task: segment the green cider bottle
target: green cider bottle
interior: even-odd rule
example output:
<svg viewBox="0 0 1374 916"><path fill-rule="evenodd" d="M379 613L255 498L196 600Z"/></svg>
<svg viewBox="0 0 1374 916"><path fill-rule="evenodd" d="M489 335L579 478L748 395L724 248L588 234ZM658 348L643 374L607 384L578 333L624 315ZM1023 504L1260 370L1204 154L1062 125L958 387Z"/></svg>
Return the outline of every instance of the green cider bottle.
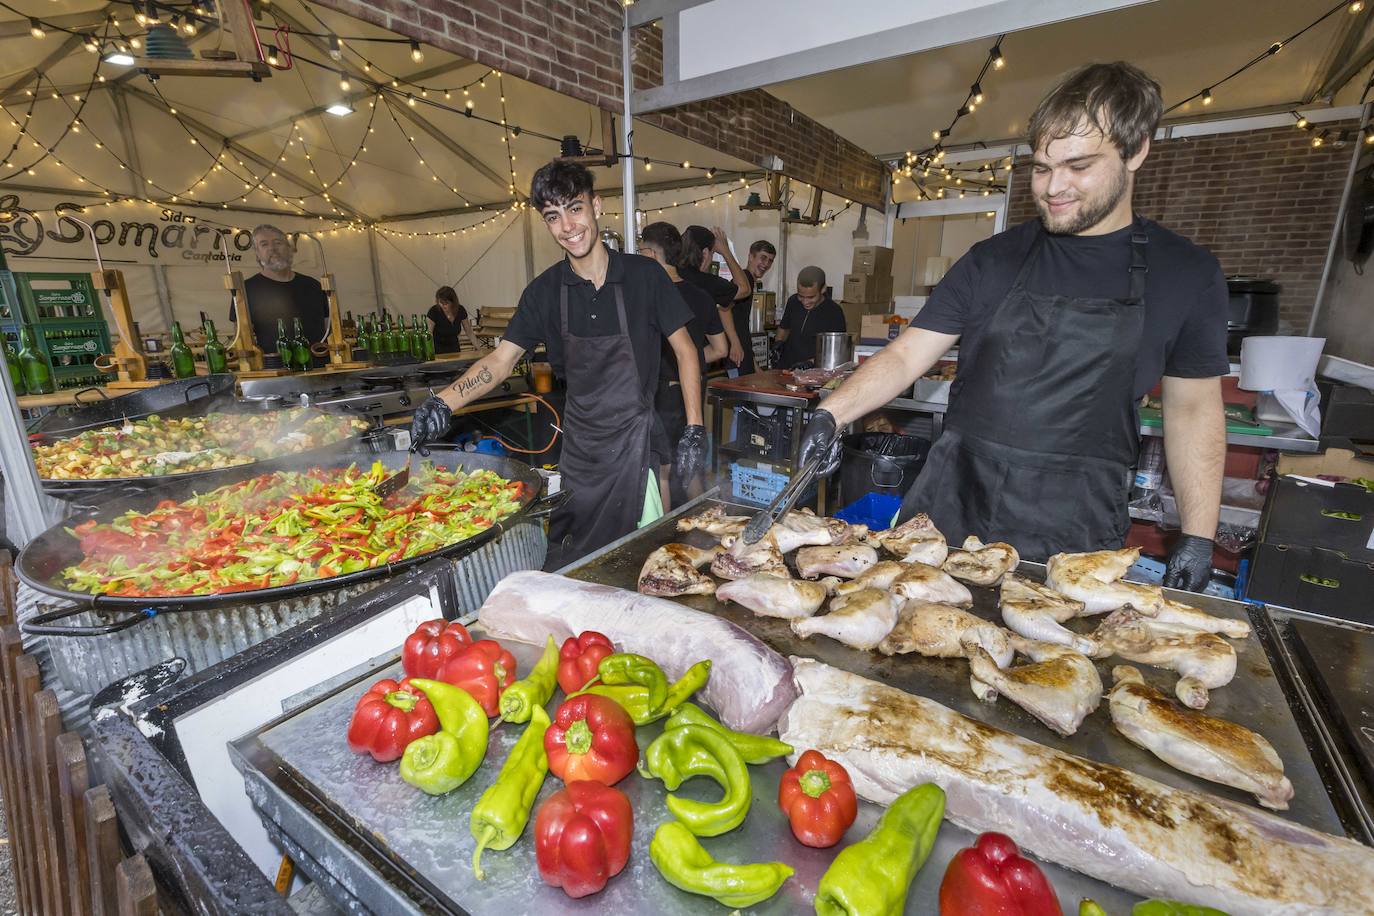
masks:
<svg viewBox="0 0 1374 916"><path fill-rule="evenodd" d="M294 319L293 333L293 352L295 367L303 371L310 368L312 359L310 349L310 342L304 333L299 317Z"/></svg>
<svg viewBox="0 0 1374 916"><path fill-rule="evenodd" d="M403 355L408 352L404 331L398 323L396 316L389 316L389 332L392 352L396 354Z"/></svg>
<svg viewBox="0 0 1374 916"><path fill-rule="evenodd" d="M55 392L55 386L50 368L43 354L38 352L32 329L25 325L21 330L21 349L17 355L20 365L25 387L29 394L45 394Z"/></svg>
<svg viewBox="0 0 1374 916"><path fill-rule="evenodd" d="M195 364L191 349L185 342L182 330L179 321L174 321L172 331L172 346L170 350L173 372L176 378L188 378L195 375Z"/></svg>
<svg viewBox="0 0 1374 916"><path fill-rule="evenodd" d="M280 318L278 320L276 349L281 362L281 368L288 370L293 369L293 347L291 339L287 335L284 319Z"/></svg>
<svg viewBox="0 0 1374 916"><path fill-rule="evenodd" d="M392 352L391 341L391 337L387 325L387 316L384 311L379 315L376 330L378 344L377 345L378 352L384 355Z"/></svg>
<svg viewBox="0 0 1374 916"><path fill-rule="evenodd" d="M410 325L406 332L407 346L410 355L417 360L423 359L423 350L420 338L418 323L418 316L412 315Z"/></svg>
<svg viewBox="0 0 1374 916"><path fill-rule="evenodd" d="M207 368L211 374L223 373L227 372L228 366L227 352L225 347L218 339L213 320L206 318L203 327L206 339L205 351Z"/></svg>
<svg viewBox="0 0 1374 916"><path fill-rule="evenodd" d="M370 316L364 315L358 328L357 341L357 346L365 351L367 359L373 359L371 324Z"/></svg>
<svg viewBox="0 0 1374 916"><path fill-rule="evenodd" d="M432 361L435 357L435 346L433 336L427 319L422 321L420 327L423 352L423 359L427 361Z"/></svg>
<svg viewBox="0 0 1374 916"><path fill-rule="evenodd" d="M5 345L5 356L13 388L16 396L26 394L23 375L18 355L13 346L13 342L6 338Z"/></svg>

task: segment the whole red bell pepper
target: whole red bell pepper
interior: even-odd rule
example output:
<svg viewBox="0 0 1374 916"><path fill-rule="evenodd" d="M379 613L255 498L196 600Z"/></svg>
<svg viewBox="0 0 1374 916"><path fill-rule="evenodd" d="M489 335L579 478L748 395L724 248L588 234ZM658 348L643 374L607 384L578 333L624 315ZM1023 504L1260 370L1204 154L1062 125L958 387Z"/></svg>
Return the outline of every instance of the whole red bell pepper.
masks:
<svg viewBox="0 0 1374 916"><path fill-rule="evenodd" d="M498 716L500 695L515 681L516 661L511 653L494 640L484 639L474 643L463 652L445 663L440 670L437 679L464 689L481 705L489 717Z"/></svg>
<svg viewBox="0 0 1374 916"><path fill-rule="evenodd" d="M857 816L857 798L848 773L841 764L826 758L816 750L806 750L795 765L784 773L780 782L778 799L781 810L787 815L794 836L805 845L817 848L827 848L838 843Z"/></svg>
<svg viewBox="0 0 1374 916"><path fill-rule="evenodd" d="M427 621L419 625L404 642L402 657L403 668L408 676L439 680L439 672L446 662L459 655L474 643L465 626L457 622L448 622L441 618Z"/></svg>
<svg viewBox="0 0 1374 916"><path fill-rule="evenodd" d="M608 637L596 631L584 631L574 637L570 637L561 645L557 679L565 694L572 694L580 690L593 678L597 676L599 662L607 656L615 653L615 649Z"/></svg>
<svg viewBox="0 0 1374 916"><path fill-rule="evenodd" d="M585 694L568 699L560 705L545 736L544 744L549 760L549 770L569 784L580 780L591 780L612 786L635 769L639 754L635 738L635 726L629 714L613 699L593 694Z"/></svg>
<svg viewBox="0 0 1374 916"><path fill-rule="evenodd" d="M568 896L578 898L598 892L625 867L629 857L633 828L633 816L630 802L619 790L595 781L573 781L547 799L540 808L536 817L534 834L537 865L543 882L563 889Z"/></svg>
<svg viewBox="0 0 1374 916"><path fill-rule="evenodd" d="M1053 888L1037 866L1020 855L1018 847L1009 837L1001 833L987 832L978 837L973 847L962 849L952 858L943 878L939 892L940 916L1062 916L1062 911Z"/></svg>
<svg viewBox="0 0 1374 916"><path fill-rule="evenodd" d="M410 678L398 682L393 679L383 679L372 685L359 700L349 724L347 739L350 749L359 754L369 753L377 762L389 762L400 758L408 744L419 738L436 733L439 729L439 722L431 703L419 689L411 686Z"/></svg>

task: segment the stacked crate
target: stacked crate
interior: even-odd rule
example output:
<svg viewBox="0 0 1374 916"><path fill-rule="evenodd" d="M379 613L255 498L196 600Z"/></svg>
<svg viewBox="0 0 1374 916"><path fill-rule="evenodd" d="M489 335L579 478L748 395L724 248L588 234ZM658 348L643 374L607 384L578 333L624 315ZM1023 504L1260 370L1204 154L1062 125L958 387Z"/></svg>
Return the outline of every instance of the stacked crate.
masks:
<svg viewBox="0 0 1374 916"><path fill-rule="evenodd" d="M26 316L31 317L37 351L47 360L57 389L68 389L105 385L113 376L95 368L96 357L112 351L108 327L90 276L86 274L16 272L14 276L21 307L0 300L0 330L17 352L20 348L20 330Z"/></svg>
<svg viewBox="0 0 1374 916"><path fill-rule="evenodd" d="M891 310L893 287L892 265L893 261L893 249L881 246L858 246L853 251L852 272L846 275L844 279L841 307L845 315L847 330L856 340L861 334L862 319L866 315L883 315Z"/></svg>

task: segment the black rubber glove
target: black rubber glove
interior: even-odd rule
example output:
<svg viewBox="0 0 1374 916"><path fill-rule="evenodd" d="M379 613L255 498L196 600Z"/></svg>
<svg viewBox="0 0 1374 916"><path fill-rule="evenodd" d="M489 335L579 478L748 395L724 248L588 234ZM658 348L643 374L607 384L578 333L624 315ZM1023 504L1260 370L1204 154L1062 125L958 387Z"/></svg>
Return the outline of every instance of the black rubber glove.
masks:
<svg viewBox="0 0 1374 916"><path fill-rule="evenodd" d="M776 343L769 351L769 368L774 369L786 368L782 366L782 357L783 343Z"/></svg>
<svg viewBox="0 0 1374 916"><path fill-rule="evenodd" d="M412 449L418 449L445 436L448 432L452 421L452 412L448 405L436 395L431 394L414 413L411 426Z"/></svg>
<svg viewBox="0 0 1374 916"><path fill-rule="evenodd" d="M1213 549L1213 541L1207 538L1186 534L1181 536L1168 560L1163 582L1164 587L1173 588L1196 592L1204 588L1210 580Z"/></svg>
<svg viewBox="0 0 1374 916"><path fill-rule="evenodd" d="M684 486L705 468L706 452L706 433L703 425L695 424L687 426L677 442L672 470L674 478Z"/></svg>
<svg viewBox="0 0 1374 916"><path fill-rule="evenodd" d="M841 446L834 417L827 410L819 409L813 415L802 434L799 458L801 466L805 466L814 457L819 454L823 455L817 473L819 477L830 477L839 467L842 455Z"/></svg>

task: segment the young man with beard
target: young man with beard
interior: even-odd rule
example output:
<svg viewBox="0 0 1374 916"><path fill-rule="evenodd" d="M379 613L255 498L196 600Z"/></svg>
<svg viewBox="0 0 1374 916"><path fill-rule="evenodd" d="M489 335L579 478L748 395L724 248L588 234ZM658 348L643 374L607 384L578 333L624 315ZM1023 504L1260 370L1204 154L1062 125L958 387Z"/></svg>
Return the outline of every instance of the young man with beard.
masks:
<svg viewBox="0 0 1374 916"><path fill-rule="evenodd" d="M292 331L294 318L300 318L304 334L312 342L321 341L328 330L328 301L318 280L293 271L295 249L284 232L275 226L264 224L256 227L252 234L255 255L261 271L244 281L255 335L259 346L270 351L276 343L278 319L283 321L288 332ZM236 311L231 303L229 320L237 322Z"/></svg>
<svg viewBox="0 0 1374 916"><path fill-rule="evenodd" d="M550 516L547 569L554 570L628 533L662 513L655 469L671 460L676 474L689 480L704 464L705 446L698 352L686 326L693 316L664 270L650 258L611 251L598 240L601 203L588 168L555 159L534 173L529 200L567 257L538 276L525 290L498 346L455 381L420 406L412 422L412 440L419 446L447 434L453 411L481 397L508 377L522 354L543 343L555 372L566 379L567 395L561 425L563 436L559 465L568 500ZM662 339L666 338L676 360L687 424L674 445L668 441L654 409Z"/></svg>
<svg viewBox="0 0 1374 916"><path fill-rule="evenodd" d="M1092 64L1071 73L1042 101L1030 121L1031 190L1040 216L977 245L955 265L908 328L824 402L803 435L802 459L824 451L823 472L832 474L840 459L833 433L897 396L958 341L961 355L943 432L901 508L900 519L927 512L952 544L970 535L1012 543L1025 559L1042 560L1057 552L1120 548L1128 529L1127 494L1139 446L1136 403L1163 378L1165 450L1184 531L1169 560L1164 584L1196 591L1208 582L1226 445L1219 377L1229 370L1225 347L1227 286L1212 254L1132 210L1132 190L1163 109L1158 84L1133 65Z"/></svg>

